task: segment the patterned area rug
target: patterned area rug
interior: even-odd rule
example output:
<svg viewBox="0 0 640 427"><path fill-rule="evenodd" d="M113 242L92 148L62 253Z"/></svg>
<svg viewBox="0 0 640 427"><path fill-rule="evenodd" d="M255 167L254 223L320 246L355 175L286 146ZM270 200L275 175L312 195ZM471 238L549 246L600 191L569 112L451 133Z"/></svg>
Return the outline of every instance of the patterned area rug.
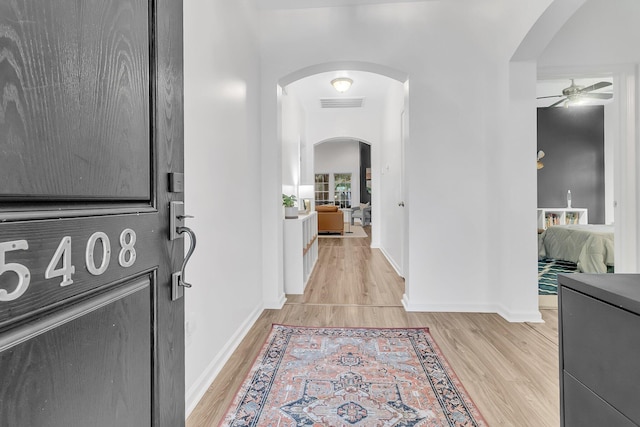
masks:
<svg viewBox="0 0 640 427"><path fill-rule="evenodd" d="M487 426L485 422L447 362L426 328L405 329L315 328L274 325L268 338L220 426L336 426L361 427L386 426Z"/></svg>
<svg viewBox="0 0 640 427"><path fill-rule="evenodd" d="M575 273L577 270L577 264L567 261L548 259L547 258L538 261L538 281L539 295L557 295L557 275L560 273Z"/></svg>

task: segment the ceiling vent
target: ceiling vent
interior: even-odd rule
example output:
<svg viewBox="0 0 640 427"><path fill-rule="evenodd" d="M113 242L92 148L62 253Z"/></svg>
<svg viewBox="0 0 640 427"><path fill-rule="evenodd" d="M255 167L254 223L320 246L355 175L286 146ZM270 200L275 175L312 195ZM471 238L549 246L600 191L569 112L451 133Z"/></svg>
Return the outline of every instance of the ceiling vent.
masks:
<svg viewBox="0 0 640 427"><path fill-rule="evenodd" d="M361 108L364 103L364 98L321 98L320 101L321 108Z"/></svg>

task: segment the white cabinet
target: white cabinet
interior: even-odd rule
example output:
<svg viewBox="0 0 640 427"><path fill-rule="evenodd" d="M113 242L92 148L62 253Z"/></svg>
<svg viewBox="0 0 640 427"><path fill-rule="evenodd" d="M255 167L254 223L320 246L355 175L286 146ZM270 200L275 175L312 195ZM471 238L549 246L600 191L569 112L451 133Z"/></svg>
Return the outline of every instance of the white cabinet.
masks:
<svg viewBox="0 0 640 427"><path fill-rule="evenodd" d="M301 215L295 219L284 219L284 289L286 294L303 294L305 286L318 258L318 245L317 236L318 232L317 223L317 213L314 211L306 215Z"/></svg>
<svg viewBox="0 0 640 427"><path fill-rule="evenodd" d="M537 208L537 224L538 229L545 229L553 225L585 224L588 224L588 209L580 208Z"/></svg>

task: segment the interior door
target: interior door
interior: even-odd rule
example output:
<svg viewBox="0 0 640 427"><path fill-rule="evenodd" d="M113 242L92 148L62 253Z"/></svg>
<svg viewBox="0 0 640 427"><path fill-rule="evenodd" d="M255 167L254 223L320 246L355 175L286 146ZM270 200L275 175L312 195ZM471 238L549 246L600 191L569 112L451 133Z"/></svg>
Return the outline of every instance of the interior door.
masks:
<svg viewBox="0 0 640 427"><path fill-rule="evenodd" d="M169 240L169 202L184 198L179 178L170 187L169 174L183 172L182 32L182 1L173 0L0 0L0 425L9 427L136 426L184 426L184 299L171 299L171 274L179 269L183 256L183 239Z"/></svg>

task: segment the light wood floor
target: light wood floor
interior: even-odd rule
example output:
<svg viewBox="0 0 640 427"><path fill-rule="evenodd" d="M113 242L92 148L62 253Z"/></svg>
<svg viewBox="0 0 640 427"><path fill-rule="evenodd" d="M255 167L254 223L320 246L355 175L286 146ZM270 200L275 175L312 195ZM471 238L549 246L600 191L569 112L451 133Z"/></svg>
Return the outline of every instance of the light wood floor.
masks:
<svg viewBox="0 0 640 427"><path fill-rule="evenodd" d="M445 356L490 426L558 427L559 420L557 310L541 310L545 324L510 323L495 314L457 313L406 313L400 303L405 283L394 271L379 250L369 248L370 239L320 239L319 241L319 258L304 295L288 296L287 304L280 310L265 310L187 420L187 427L202 427L217 426L256 356L273 323L310 326L383 327L428 327Z"/></svg>

